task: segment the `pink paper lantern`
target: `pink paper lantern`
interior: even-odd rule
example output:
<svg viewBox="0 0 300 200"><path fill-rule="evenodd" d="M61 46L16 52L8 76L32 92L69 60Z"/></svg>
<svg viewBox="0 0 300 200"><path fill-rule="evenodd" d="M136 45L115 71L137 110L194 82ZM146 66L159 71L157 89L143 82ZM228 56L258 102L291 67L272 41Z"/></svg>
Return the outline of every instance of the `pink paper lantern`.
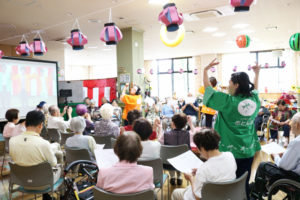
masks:
<svg viewBox="0 0 300 200"><path fill-rule="evenodd" d="M249 72L252 68L252 66L250 65L248 65L248 70Z"/></svg>
<svg viewBox="0 0 300 200"><path fill-rule="evenodd" d="M4 55L4 53L1 49L0 52L0 60Z"/></svg>
<svg viewBox="0 0 300 200"><path fill-rule="evenodd" d="M214 73L216 70L215 66L214 68L213 66L210 70L212 70L210 71Z"/></svg>
<svg viewBox="0 0 300 200"><path fill-rule="evenodd" d="M182 69L180 69L179 72L181 74L183 74L184 70Z"/></svg>
<svg viewBox="0 0 300 200"><path fill-rule="evenodd" d="M242 12L249 11L250 9L250 7L254 0L231 0L231 5L234 7L234 11L237 12Z"/></svg>
<svg viewBox="0 0 300 200"><path fill-rule="evenodd" d="M104 28L101 33L100 35L100 39L108 45L116 45L123 37L122 33L119 28L114 24L116 23L106 23L104 26Z"/></svg>
<svg viewBox="0 0 300 200"><path fill-rule="evenodd" d="M168 69L168 73L171 74L173 72L172 69Z"/></svg>
<svg viewBox="0 0 300 200"><path fill-rule="evenodd" d="M264 67L266 68L269 68L269 64L267 63L266 62Z"/></svg>
<svg viewBox="0 0 300 200"><path fill-rule="evenodd" d="M283 61L282 60L281 65L282 68L286 67L286 65L285 61Z"/></svg>
<svg viewBox="0 0 300 200"><path fill-rule="evenodd" d="M17 47L15 48L17 56L18 55L25 56L29 56L32 51L32 50L29 45L26 41L21 41Z"/></svg>
<svg viewBox="0 0 300 200"><path fill-rule="evenodd" d="M150 69L150 74L153 75L154 74L153 69Z"/></svg>
<svg viewBox="0 0 300 200"><path fill-rule="evenodd" d="M39 56L40 56L47 52L47 48L44 42L39 38L35 38L33 42L30 45L31 48L34 53L34 55Z"/></svg>
<svg viewBox="0 0 300 200"><path fill-rule="evenodd" d="M167 26L167 31L172 32L177 31L179 28L179 24L180 26L183 22L183 17L182 13L178 13L176 6L174 3L168 3L163 7L163 11L159 14L159 20Z"/></svg>
<svg viewBox="0 0 300 200"><path fill-rule="evenodd" d="M237 70L237 66L234 66L233 71L234 72L238 71Z"/></svg>
<svg viewBox="0 0 300 200"><path fill-rule="evenodd" d="M198 69L194 69L193 71L194 75L197 75L198 73Z"/></svg>
<svg viewBox="0 0 300 200"><path fill-rule="evenodd" d="M81 33L79 29L73 29L71 32L71 37L67 40L68 44L70 44L72 46L73 50L79 50L84 49L84 45L87 44L88 41L86 36Z"/></svg>
<svg viewBox="0 0 300 200"><path fill-rule="evenodd" d="M137 74L142 74L142 69L137 69Z"/></svg>

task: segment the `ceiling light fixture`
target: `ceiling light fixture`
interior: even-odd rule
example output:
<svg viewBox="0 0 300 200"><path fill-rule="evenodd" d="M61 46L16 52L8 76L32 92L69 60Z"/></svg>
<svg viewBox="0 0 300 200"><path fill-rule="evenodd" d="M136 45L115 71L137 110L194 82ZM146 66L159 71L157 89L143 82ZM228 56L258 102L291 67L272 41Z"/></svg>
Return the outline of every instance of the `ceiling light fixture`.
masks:
<svg viewBox="0 0 300 200"><path fill-rule="evenodd" d="M249 24L246 24L242 23L240 24L236 24L232 26L232 28L237 29L241 29L245 28L249 26Z"/></svg>
<svg viewBox="0 0 300 200"><path fill-rule="evenodd" d="M207 27L202 30L204 32L214 32L218 30L218 28L216 27Z"/></svg>
<svg viewBox="0 0 300 200"><path fill-rule="evenodd" d="M219 33L215 33L211 36L216 37L222 37L226 35L226 33L222 32L217 32Z"/></svg>
<svg viewBox="0 0 300 200"><path fill-rule="evenodd" d="M101 20L97 19L88 19L88 22L91 23L101 23Z"/></svg>
<svg viewBox="0 0 300 200"><path fill-rule="evenodd" d="M275 31L279 28L276 26L269 26L265 28L267 31Z"/></svg>
<svg viewBox="0 0 300 200"><path fill-rule="evenodd" d="M163 5L168 3L168 0L149 0L148 3L150 4Z"/></svg>

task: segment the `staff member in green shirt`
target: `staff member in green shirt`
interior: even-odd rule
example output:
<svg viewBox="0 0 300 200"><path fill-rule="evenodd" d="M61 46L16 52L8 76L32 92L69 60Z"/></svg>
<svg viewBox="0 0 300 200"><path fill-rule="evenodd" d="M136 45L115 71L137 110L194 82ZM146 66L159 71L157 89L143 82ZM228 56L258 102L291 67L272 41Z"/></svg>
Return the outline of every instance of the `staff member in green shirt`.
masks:
<svg viewBox="0 0 300 200"><path fill-rule="evenodd" d="M221 152L229 151L233 153L237 164L236 176L239 177L248 171L248 175L246 185L247 196L249 200L249 180L251 172L251 167L255 153L261 149L255 129L254 122L260 107L260 101L258 95L258 81L260 66L257 65L252 67L255 74L254 84L250 82L249 77L245 72L241 72L233 73L229 82L228 94L214 90L210 84L208 76L208 70L212 67L219 64L215 58L204 70L203 78L205 90L204 98L203 102L205 106L209 107L218 111L218 114L214 129L220 134L221 138L219 148Z"/></svg>

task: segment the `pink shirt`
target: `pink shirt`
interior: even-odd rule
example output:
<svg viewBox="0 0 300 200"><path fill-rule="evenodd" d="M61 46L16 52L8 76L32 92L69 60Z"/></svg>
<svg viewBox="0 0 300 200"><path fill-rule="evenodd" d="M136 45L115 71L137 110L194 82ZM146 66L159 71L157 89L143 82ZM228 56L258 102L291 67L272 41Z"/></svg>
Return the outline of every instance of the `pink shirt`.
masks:
<svg viewBox="0 0 300 200"><path fill-rule="evenodd" d="M137 165L137 163L129 163L125 161L122 161L109 168L105 168L99 169L98 177L98 181L96 186L100 188L110 192L124 194L135 193L141 191L150 189L154 189L153 178L153 168L146 166Z"/></svg>
<svg viewBox="0 0 300 200"><path fill-rule="evenodd" d="M16 127L14 123L10 122L8 122L4 127L3 133L3 137L5 138L9 138L13 136L13 134L15 127Z"/></svg>

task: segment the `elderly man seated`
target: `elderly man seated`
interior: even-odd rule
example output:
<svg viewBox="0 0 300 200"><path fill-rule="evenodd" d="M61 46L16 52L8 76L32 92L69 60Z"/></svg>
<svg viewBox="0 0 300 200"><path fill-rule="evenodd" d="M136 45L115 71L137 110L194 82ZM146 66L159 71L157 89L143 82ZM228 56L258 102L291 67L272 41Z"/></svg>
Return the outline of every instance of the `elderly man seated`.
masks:
<svg viewBox="0 0 300 200"><path fill-rule="evenodd" d="M72 117L71 115L72 111L72 107L66 108L68 107L65 107L63 112L61 116L59 108L55 105L51 105L49 108L49 111L50 115L48 119L48 121L47 128L56 129L57 129L61 132L66 132L66 131L70 126L70 121ZM62 116L66 113L66 111L69 119L69 121L64 121L63 117Z"/></svg>
<svg viewBox="0 0 300 200"><path fill-rule="evenodd" d="M11 138L9 142L9 153L13 161L17 164L21 166L32 166L37 165L46 161L50 163L52 167L55 167L55 170L53 171L54 181L55 182L59 179L61 174L61 170L60 166L57 166L57 159L55 155L57 153L53 149L49 142L45 140L39 135L43 127L43 123L45 119L44 115L41 111L33 110L35 111L28 112L26 116L26 121L25 123L26 127L26 131L20 135ZM43 199L51 199L50 194L43 194ZM42 189L40 188L27 188L30 189Z"/></svg>
<svg viewBox="0 0 300 200"><path fill-rule="evenodd" d="M295 136L295 140L291 141L287 148L286 152L282 155L272 155L273 159L274 157L275 164L268 162L261 162L257 170L255 179L255 183L252 184L252 188L251 195L253 199L262 199L262 195L265 195L267 191L267 188L271 185L276 181L283 178L286 179L290 179L298 181L300 173L300 136L299 138L300 132L300 113L298 113L293 116L291 123L292 132Z"/></svg>

